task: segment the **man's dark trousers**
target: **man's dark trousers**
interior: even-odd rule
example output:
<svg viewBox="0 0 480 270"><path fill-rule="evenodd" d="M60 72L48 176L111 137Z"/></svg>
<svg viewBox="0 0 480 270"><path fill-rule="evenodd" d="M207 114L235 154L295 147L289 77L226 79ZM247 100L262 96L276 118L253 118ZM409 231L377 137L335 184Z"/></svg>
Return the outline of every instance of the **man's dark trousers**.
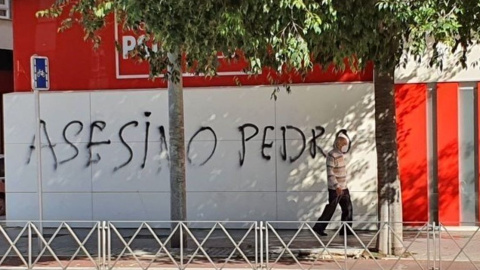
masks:
<svg viewBox="0 0 480 270"><path fill-rule="evenodd" d="M329 195L329 202L326 206L322 214L317 221L321 223L316 223L313 229L317 231L323 232L328 224L327 222L330 221L335 211L338 203L340 206L342 211L341 220L348 223L351 228L353 218L352 220L353 211L349 191L348 189L344 189L341 196L338 196L335 190L328 189ZM343 233L343 229L342 231L339 233Z"/></svg>

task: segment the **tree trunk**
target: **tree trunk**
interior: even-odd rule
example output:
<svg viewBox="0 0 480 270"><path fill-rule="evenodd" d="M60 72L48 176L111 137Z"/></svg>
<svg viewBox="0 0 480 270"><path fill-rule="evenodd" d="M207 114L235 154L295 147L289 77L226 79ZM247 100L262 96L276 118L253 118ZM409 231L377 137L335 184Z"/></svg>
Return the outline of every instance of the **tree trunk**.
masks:
<svg viewBox="0 0 480 270"><path fill-rule="evenodd" d="M172 221L186 221L186 184L185 161L184 119L183 100L183 88L181 67L179 53L177 51L168 53L169 62L168 93L169 117L169 141L170 148L169 152L170 160L170 170L171 218ZM180 230L172 238L171 246L175 248L179 248L182 241ZM183 244L186 244L186 238L183 236ZM172 223L172 229L178 224Z"/></svg>
<svg viewBox="0 0 480 270"><path fill-rule="evenodd" d="M395 110L394 67L389 70L375 70L374 82L375 94L376 145L377 152L378 196L379 203L378 208L379 218L380 222L388 222L392 229L390 231L387 226L382 229L377 240L377 248L380 253L398 255L403 253L403 223L401 193L401 187L398 173L397 150Z"/></svg>

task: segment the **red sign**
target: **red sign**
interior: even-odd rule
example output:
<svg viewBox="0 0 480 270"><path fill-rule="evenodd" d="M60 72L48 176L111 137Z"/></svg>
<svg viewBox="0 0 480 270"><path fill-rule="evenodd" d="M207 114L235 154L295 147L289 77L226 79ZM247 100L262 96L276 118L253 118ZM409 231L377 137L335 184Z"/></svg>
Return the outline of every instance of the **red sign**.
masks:
<svg viewBox="0 0 480 270"><path fill-rule="evenodd" d="M111 18L107 23L106 28L101 31L102 43L99 49L93 50L91 42L83 40L84 33L80 27L76 26L62 33L57 33L62 19L37 19L34 14L39 10L48 8L56 0L24 0L13 2L14 50L14 61L15 91L30 91L30 57L35 54L49 57L50 73L50 90L86 90L159 88L166 87L166 81L159 79L153 81L148 78L148 67L145 63L141 64L124 57L125 53L142 40L142 36L136 37L128 33L121 32L115 24L115 20ZM257 76L248 76L241 72L246 63L231 63L220 65L219 76L212 78L185 74L183 82L186 87L253 85L270 84L266 72ZM287 77L291 82L308 83L337 82L364 81L372 81L373 72L371 67L362 73L353 73L349 71L341 73L335 73L332 68L325 73L317 66L312 73L304 80L299 76L291 74ZM117 51L115 44L116 39L122 47L122 51Z"/></svg>
<svg viewBox="0 0 480 270"><path fill-rule="evenodd" d="M149 78L149 65L145 62L139 63L139 61L132 60L129 56L136 46L144 44L145 39L145 35L136 35L130 31L124 31L118 24L115 18L115 40L120 46L120 48L115 55L116 71L116 79L123 79ZM247 75L243 71L248 65L243 61L231 61L227 62L222 55L219 55L219 61L220 65L217 71L219 76L243 76ZM159 49L159 44L153 44L149 47L155 52ZM195 75L190 73L184 73L184 77L191 77Z"/></svg>

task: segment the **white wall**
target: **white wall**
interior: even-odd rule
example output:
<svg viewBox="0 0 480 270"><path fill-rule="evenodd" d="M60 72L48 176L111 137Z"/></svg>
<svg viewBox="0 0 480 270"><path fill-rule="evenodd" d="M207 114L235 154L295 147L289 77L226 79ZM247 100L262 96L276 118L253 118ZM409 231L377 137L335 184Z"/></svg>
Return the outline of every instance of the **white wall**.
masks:
<svg viewBox="0 0 480 270"><path fill-rule="evenodd" d="M458 60L462 53L460 49L455 53L451 53L451 49L445 46L441 48L441 52L443 64L443 69L441 70L435 67L429 67L428 63L430 59L431 51L427 51L422 58L421 62L416 61L410 56L408 63L405 67L400 67L395 70L395 83L418 83L441 82L470 82L477 81L480 76L480 45L478 44L469 48L467 55L467 67L463 68L458 64Z"/></svg>
<svg viewBox="0 0 480 270"><path fill-rule="evenodd" d="M13 21L9 20L0 19L0 49L4 49L13 50L13 35L12 22Z"/></svg>
<svg viewBox="0 0 480 270"><path fill-rule="evenodd" d="M188 155L192 163L187 162L187 198L188 220L313 220L319 216L327 200L327 190L324 157L318 153L313 159L310 154L310 142L313 127L323 126L327 132L316 141L327 153L331 148L334 133L343 128L347 129L353 141L352 150L348 157L349 184L354 204L354 220L376 221L376 160L374 122L374 98L372 84L294 85L289 96L282 90L277 101L270 99L273 86L193 89L185 91L185 134L187 146L198 128L208 126L215 132L217 146L211 158L205 163L215 146L215 139L210 130L203 131L193 138ZM41 94L41 118L45 121L51 148L42 129L42 168L44 199L43 208L45 220L169 220L169 180L167 152L162 150L159 127L163 126L168 138L167 92L163 90L135 91L47 92ZM7 218L11 220L38 219L38 205L35 150L31 148L34 137L34 101L31 93L13 93L4 95L7 208ZM104 121L106 125L103 131L95 127L92 142L111 140L109 144L96 145L91 148L93 158L102 157L98 163L89 164L90 125L95 121ZM247 123L254 124L260 130L256 136L245 142L245 158L241 166L242 138L239 127ZM283 145L282 127L293 126L301 130L305 136L305 152L295 161L290 163L290 158L297 156L303 145L302 135L290 127L286 132L287 161L282 159ZM138 121L138 126L131 125L124 128L123 138L133 151L132 160L122 168L117 168L129 160L129 150L122 144L119 132L123 126L132 121ZM148 154L143 168L146 121L151 122L148 139ZM273 143L272 148L266 147L263 153L271 158L262 158L263 129L268 126L275 128L267 130L265 144ZM64 128L71 123L64 136L78 148L78 156L66 162L77 151L63 139ZM255 128L247 127L244 134L248 139L253 133ZM148 118L144 112L152 113ZM339 211L334 219L339 219Z"/></svg>

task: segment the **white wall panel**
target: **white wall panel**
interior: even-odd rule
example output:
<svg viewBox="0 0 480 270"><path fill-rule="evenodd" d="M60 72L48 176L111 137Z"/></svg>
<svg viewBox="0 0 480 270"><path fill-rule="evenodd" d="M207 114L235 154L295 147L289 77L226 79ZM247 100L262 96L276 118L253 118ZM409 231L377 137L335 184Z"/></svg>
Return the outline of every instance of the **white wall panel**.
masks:
<svg viewBox="0 0 480 270"><path fill-rule="evenodd" d="M358 191L362 192L366 191L371 192L377 192L377 158L376 151L374 148L362 150L358 149L354 149L352 145L352 152L347 155L348 163L347 173L348 177L348 186L350 191Z"/></svg>
<svg viewBox="0 0 480 270"><path fill-rule="evenodd" d="M37 192L37 177L36 154L30 148L30 144L5 144L4 148L5 150L5 184L7 192Z"/></svg>
<svg viewBox="0 0 480 270"><path fill-rule="evenodd" d="M275 191L276 187L275 174L275 153L271 153L272 159L268 161L262 158L260 151L261 147L261 141L250 141L245 144L245 157L243 165L241 167L239 154L242 148L240 141L219 141L215 152L210 160L201 166L213 149L211 140L191 143L191 148L190 155L192 163L187 166L187 191L248 191L254 192L263 191ZM201 153L208 153L207 157Z"/></svg>
<svg viewBox="0 0 480 270"><path fill-rule="evenodd" d="M317 152L316 158L312 158L310 154L308 145L302 155L295 161L291 162L290 158L295 158L300 152L299 148L301 149L303 145L302 140L286 140L287 152L286 160L279 156L277 159L277 191L327 191L327 183L325 169L325 164L326 158ZM283 151L281 145L283 140L277 140L277 152Z"/></svg>
<svg viewBox="0 0 480 270"><path fill-rule="evenodd" d="M70 220L80 221L87 220L92 220L92 193L44 193L43 200L43 219L51 221Z"/></svg>
<svg viewBox="0 0 480 270"><path fill-rule="evenodd" d="M395 73L395 83L417 83L440 82L467 82L478 81L479 76L478 61L480 58L480 45L476 44L467 51L467 68L465 69L458 65L458 60L462 53L460 49L452 55L451 48L443 47L441 52L443 63L443 70L429 66L430 57L432 54L432 50L427 50L422 57L423 61L419 62L411 57L405 67L401 66L396 68Z"/></svg>
<svg viewBox="0 0 480 270"><path fill-rule="evenodd" d="M8 94L3 96L4 107L4 138L5 144L12 143L32 143L35 133L35 127L34 125L35 121L34 98L31 93L17 93L13 94Z"/></svg>
<svg viewBox="0 0 480 270"><path fill-rule="evenodd" d="M49 143L44 131L46 130L49 140L53 144L66 142L63 136L64 129L66 138L71 142L88 142L89 136L90 110L90 93L59 93L43 91L44 92L40 92L40 119L45 121L45 127L42 127L41 132L42 143ZM71 123L74 121L78 121L80 123Z"/></svg>
<svg viewBox="0 0 480 270"><path fill-rule="evenodd" d="M62 143L57 143L54 148L57 162L55 163L51 153L51 148L42 148L42 159L43 165L42 174L43 192L92 192L92 172L90 167L86 166L88 159L86 148L87 143L83 143L71 145ZM76 152L74 147L78 148L78 155L74 158ZM36 156L34 153L32 162L35 163Z"/></svg>
<svg viewBox="0 0 480 270"><path fill-rule="evenodd" d="M352 150L347 156L350 189L354 197L355 219L370 220L376 217L376 190L376 165L373 94L372 84L334 84L330 85L294 85L291 94L280 93L277 101L271 100L272 86L219 88L185 89L185 126L188 220L298 220L311 219L319 210L313 210L327 200L321 196L326 192L325 158L316 147L316 156L311 157L312 130L321 125L327 132L315 140L316 146L321 147L325 153L331 150L334 134L344 127L352 139ZM162 90L135 90L131 91L104 91L73 93L53 92L42 94L41 104L42 118L46 121L51 147L43 134L42 161L45 217L60 218L65 212L65 218L104 220L168 220L170 216L170 187L168 153L162 139L168 143L168 115L167 92ZM32 93L14 93L5 95L6 180L8 196L13 198L13 204L9 203L8 218L36 219L38 205L35 150L31 148L34 131L34 106ZM30 210L23 212L25 203L17 205L19 194L27 194ZM92 121L102 121L106 124L104 129L95 128L90 142L91 125ZM80 126L77 122L69 127L64 138L63 131L71 121L80 121L84 128L78 133ZM145 144L146 122L150 122L148 140ZM239 127L248 124L243 138ZM288 128L284 141L281 127ZM166 137L162 138L159 130L162 125ZM55 212L55 206L61 204L63 210ZM75 206L90 198L90 203ZM193 136L202 127L209 128ZM247 140L255 131L259 133ZM265 135L265 127L271 127ZM82 213L69 213L77 210Z"/></svg>
<svg viewBox="0 0 480 270"><path fill-rule="evenodd" d="M168 108L167 91L151 91L135 90L133 91L118 91L92 92L91 97L91 121L104 121L106 125L103 131L96 129L94 135L98 141L109 140L113 142L120 142L119 132L124 125L132 121L138 121L137 127L132 125L125 128L123 132L123 137L125 141L132 142L141 142L145 141L146 127L146 122L150 122L149 141L160 141L158 127L163 125L168 138ZM145 115L146 111L150 113L150 116Z"/></svg>
<svg viewBox="0 0 480 270"><path fill-rule="evenodd" d="M13 193L7 192L6 199L6 213L8 220L15 221L23 221L38 220L39 218L38 210L39 200L37 193Z"/></svg>
<svg viewBox="0 0 480 270"><path fill-rule="evenodd" d="M170 193L139 193L133 192L131 193L93 193L93 220L117 220L126 221L130 220L137 221L145 220L150 221L161 221L170 219Z"/></svg>
<svg viewBox="0 0 480 270"><path fill-rule="evenodd" d="M187 192L187 215L189 220L219 220L240 221L263 220L276 220L276 194L273 192Z"/></svg>
<svg viewBox="0 0 480 270"><path fill-rule="evenodd" d="M311 130L317 126L325 127L325 134L316 140L316 144L321 148L326 155L332 149L335 133L342 129L346 129L352 141L352 148L346 156L349 186L350 190L365 191L376 191L376 163L375 136L374 101L373 89L371 84L336 84L329 85L293 86L291 94L281 95L278 100L277 111L277 151L284 153L284 142L281 128L290 125L300 129L306 138L302 139L301 133L294 129L287 129L285 138L286 160L282 158L277 159L277 178L279 191L327 191L327 184L325 166L326 159L317 150L313 159L310 155L310 149L313 145L311 140L313 135ZM298 159L292 162L300 153L303 153ZM317 135L321 131L316 131Z"/></svg>
<svg viewBox="0 0 480 270"><path fill-rule="evenodd" d="M274 126L275 120L274 108L275 104L274 100L270 98L274 86L270 87L240 87L220 89L196 89L191 91L185 92L184 102L185 110L185 130L186 138L190 138L201 126L209 126L213 128L217 134L219 140L241 140L241 133L238 128L246 123L251 123L255 125L260 129L258 134L250 140L262 140L262 133L265 126ZM253 131L245 129L245 134L250 136ZM274 135L272 132L268 138L272 139Z"/></svg>
<svg viewBox="0 0 480 270"><path fill-rule="evenodd" d="M142 167L144 161L145 145L142 141L141 143L128 143L133 155L130 162L130 153L126 147L120 143L115 143L98 148L97 151L101 156L101 160L97 163L92 165L92 171L93 191L98 192L112 191L117 192L123 191L126 192L137 192L146 191L150 192L159 191L168 191L170 187L169 180L168 162L166 156L162 156L158 142L149 143L150 147L145 162L145 167Z"/></svg>
<svg viewBox="0 0 480 270"><path fill-rule="evenodd" d="M361 129L374 130L374 104L373 85L361 83L357 84L304 85L303 85L292 86L291 93L281 92L277 101L277 124L276 129L277 135L277 139L282 139L282 134L281 127L289 125L297 127L309 138L313 135L311 130L317 126L324 126L326 134L317 140L325 147L333 144L332 137L338 130L343 128L348 131L361 130ZM301 135L297 132L293 130L286 130L286 139L300 139ZM374 132L370 135L374 136Z"/></svg>

